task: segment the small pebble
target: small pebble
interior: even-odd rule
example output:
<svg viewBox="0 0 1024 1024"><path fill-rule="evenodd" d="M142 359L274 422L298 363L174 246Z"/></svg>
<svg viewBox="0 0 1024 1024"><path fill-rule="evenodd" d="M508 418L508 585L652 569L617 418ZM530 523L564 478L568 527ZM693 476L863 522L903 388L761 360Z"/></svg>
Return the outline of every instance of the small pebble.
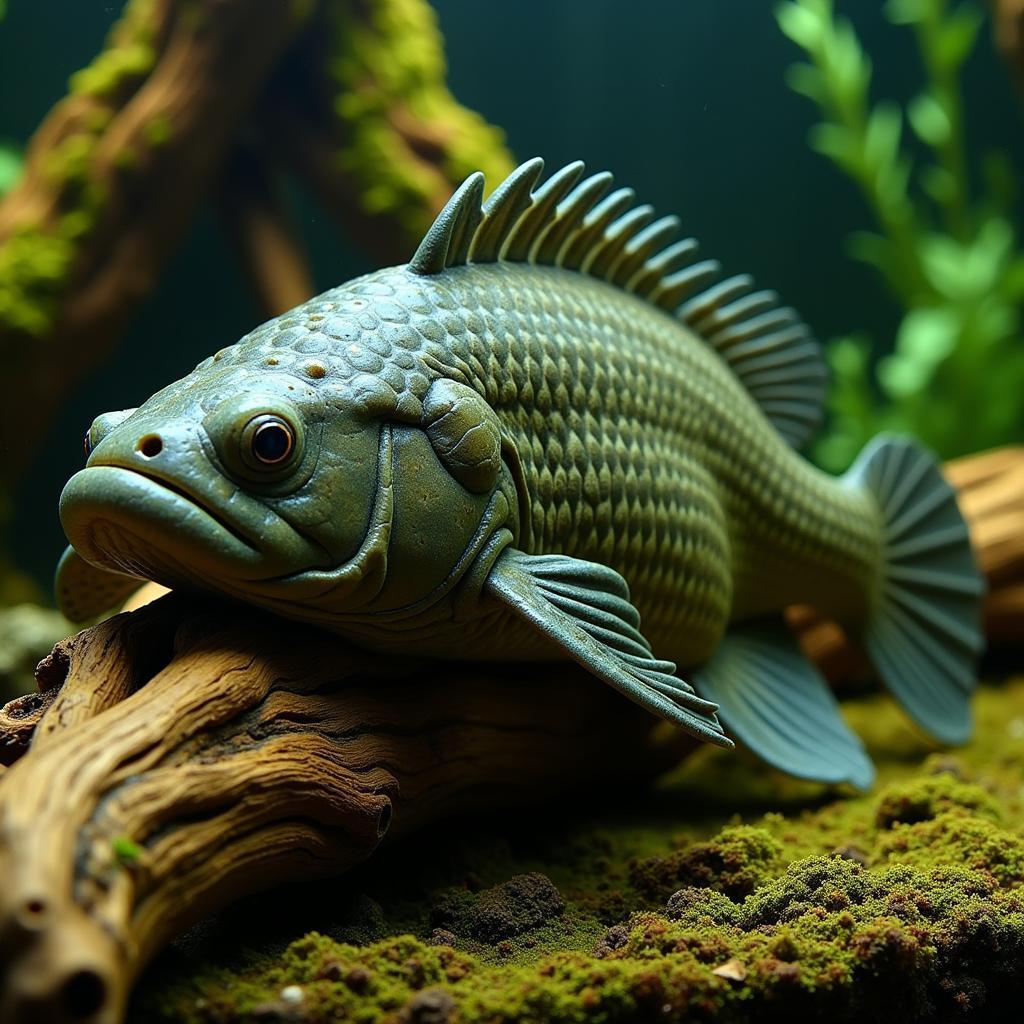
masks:
<svg viewBox="0 0 1024 1024"><path fill-rule="evenodd" d="M732 958L712 970L712 974L732 981L741 982L745 980L748 972L746 967L738 958Z"/></svg>
<svg viewBox="0 0 1024 1024"><path fill-rule="evenodd" d="M302 988L297 985L289 985L282 989L280 993L280 997L283 1002L293 1005L302 1002L304 998L304 993Z"/></svg>

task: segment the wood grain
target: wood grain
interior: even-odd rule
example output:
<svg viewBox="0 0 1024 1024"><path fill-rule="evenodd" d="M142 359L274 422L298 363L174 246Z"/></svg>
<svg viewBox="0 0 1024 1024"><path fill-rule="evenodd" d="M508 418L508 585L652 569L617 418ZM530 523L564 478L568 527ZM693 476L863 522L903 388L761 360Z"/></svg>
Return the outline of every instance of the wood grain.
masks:
<svg viewBox="0 0 1024 1024"><path fill-rule="evenodd" d="M61 649L66 676L58 686L50 677L47 705L13 723L9 704L0 734L14 735L23 752L33 726L36 740L0 779L0 946L8 968L0 999L0 1020L113 1023L121 1019L131 980L160 947L199 918L244 894L292 879L334 875L369 856L379 843L461 810L549 801L590 782L618 782L658 773L677 761L692 744L570 665L501 670L493 666L398 665L382 673L377 660L352 650L336 639L250 613L171 595L80 634Z"/></svg>

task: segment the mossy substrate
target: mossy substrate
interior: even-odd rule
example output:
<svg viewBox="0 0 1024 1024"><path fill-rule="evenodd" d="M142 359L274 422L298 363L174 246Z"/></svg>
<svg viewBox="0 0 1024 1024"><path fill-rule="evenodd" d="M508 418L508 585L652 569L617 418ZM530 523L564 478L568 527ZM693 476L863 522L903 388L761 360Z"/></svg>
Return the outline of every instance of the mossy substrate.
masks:
<svg viewBox="0 0 1024 1024"><path fill-rule="evenodd" d="M196 931L163 956L137 987L132 1022L338 1021L397 1022L829 1020L921 1021L1018 1019L1024 975L1024 677L979 691L974 742L954 753L938 752L913 732L886 696L867 695L845 703L848 718L867 741L880 770L878 784L867 794L795 782L744 756L704 748L670 776L645 791L580 793L578 806L519 810L493 818L453 821L380 852L371 864L341 880L279 891L246 902Z"/></svg>

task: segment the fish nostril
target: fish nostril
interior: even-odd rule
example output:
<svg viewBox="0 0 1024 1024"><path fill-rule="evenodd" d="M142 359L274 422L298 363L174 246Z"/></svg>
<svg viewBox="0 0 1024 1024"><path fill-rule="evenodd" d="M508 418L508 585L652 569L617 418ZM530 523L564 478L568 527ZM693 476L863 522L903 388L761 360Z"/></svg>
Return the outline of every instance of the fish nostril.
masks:
<svg viewBox="0 0 1024 1024"><path fill-rule="evenodd" d="M152 458L160 454L163 448L163 444L162 440L158 435L150 434L141 438L137 444L136 449L140 454L146 458Z"/></svg>

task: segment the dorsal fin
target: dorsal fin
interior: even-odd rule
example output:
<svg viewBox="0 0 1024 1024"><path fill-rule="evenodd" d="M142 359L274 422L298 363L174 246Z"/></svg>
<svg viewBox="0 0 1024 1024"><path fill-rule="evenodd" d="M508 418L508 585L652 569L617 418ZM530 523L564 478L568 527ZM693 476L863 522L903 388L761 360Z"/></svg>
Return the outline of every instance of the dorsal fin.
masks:
<svg viewBox="0 0 1024 1024"><path fill-rule="evenodd" d="M653 207L636 204L632 189L610 191L612 176L602 172L580 181L585 166L579 162L565 166L537 188L544 162L537 157L517 167L482 206L483 176L477 172L464 182L435 220L409 264L410 271L427 277L455 266L503 261L558 266L599 278L642 297L675 316L721 355L784 438L797 449L809 442L822 418L827 375L820 347L794 311L780 306L774 291L754 291L752 278L744 274L716 282L721 268L715 260L696 261L698 246L694 239L676 240L681 226L675 216L656 219Z"/></svg>

